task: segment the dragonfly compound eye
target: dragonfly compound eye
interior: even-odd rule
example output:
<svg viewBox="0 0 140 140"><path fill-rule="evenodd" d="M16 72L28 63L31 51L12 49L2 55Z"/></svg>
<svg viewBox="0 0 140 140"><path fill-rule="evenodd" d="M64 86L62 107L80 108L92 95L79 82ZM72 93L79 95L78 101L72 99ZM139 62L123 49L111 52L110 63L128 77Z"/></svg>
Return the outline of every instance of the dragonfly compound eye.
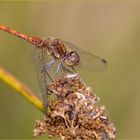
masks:
<svg viewBox="0 0 140 140"><path fill-rule="evenodd" d="M67 59L66 57L65 63L69 66L73 66L71 67L76 66L79 64L80 58L80 57L76 51L71 51L71 52L67 54Z"/></svg>

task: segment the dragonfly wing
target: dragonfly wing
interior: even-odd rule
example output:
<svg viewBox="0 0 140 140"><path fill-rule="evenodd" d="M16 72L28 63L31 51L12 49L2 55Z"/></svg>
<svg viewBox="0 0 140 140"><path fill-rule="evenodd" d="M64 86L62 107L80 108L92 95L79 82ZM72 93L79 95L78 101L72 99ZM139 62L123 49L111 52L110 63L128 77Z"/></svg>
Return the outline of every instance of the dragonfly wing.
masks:
<svg viewBox="0 0 140 140"><path fill-rule="evenodd" d="M88 52L87 51L80 48L72 43L68 42L69 41L64 41L64 42L68 48L70 48L72 50L78 51L76 52L79 54L80 58L80 63L79 67L82 67L83 70L85 70L93 72L98 72L103 71L107 68L107 64L106 60L102 58Z"/></svg>
<svg viewBox="0 0 140 140"><path fill-rule="evenodd" d="M46 74L43 70L44 65L48 62L49 62L49 58L46 62L47 53L45 48L33 48L33 52L32 53L33 57L33 61L37 75L38 75L38 79L40 87L40 88L42 95L43 102L46 107L47 105L48 96L47 93L47 85L49 80Z"/></svg>

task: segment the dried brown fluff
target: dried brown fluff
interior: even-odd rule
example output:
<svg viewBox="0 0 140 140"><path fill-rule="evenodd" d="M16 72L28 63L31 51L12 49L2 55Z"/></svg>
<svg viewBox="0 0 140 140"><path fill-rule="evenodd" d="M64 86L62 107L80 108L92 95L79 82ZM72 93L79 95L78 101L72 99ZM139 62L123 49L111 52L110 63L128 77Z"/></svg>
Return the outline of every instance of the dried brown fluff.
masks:
<svg viewBox="0 0 140 140"><path fill-rule="evenodd" d="M103 106L98 107L97 103L99 99L95 94L90 87L87 87L77 74L73 74L71 75L67 75L60 78L52 83L48 85L48 90L50 94L54 94L56 97L56 99L50 100L48 101L48 105L50 110L47 115L43 121L37 120L35 122L35 127L33 131L33 135L35 136L39 136L42 134L46 134L50 137L54 137L56 136L60 138L62 140L96 140L94 139L101 140L113 140L115 139L115 135L116 129L111 121L109 121L106 111L105 107Z"/></svg>

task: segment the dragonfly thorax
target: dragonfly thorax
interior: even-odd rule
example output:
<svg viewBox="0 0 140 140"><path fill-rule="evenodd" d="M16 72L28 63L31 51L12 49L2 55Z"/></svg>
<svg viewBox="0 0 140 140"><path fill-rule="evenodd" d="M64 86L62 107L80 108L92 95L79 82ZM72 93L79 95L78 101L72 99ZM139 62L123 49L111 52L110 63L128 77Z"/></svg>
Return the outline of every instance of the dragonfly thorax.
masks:
<svg viewBox="0 0 140 140"><path fill-rule="evenodd" d="M57 59L60 58L62 58L67 52L67 51L64 44L61 40L52 38L48 38L47 40L49 43L48 45L47 43L47 48L48 52L47 50L48 55L50 55Z"/></svg>
<svg viewBox="0 0 140 140"><path fill-rule="evenodd" d="M64 62L67 66L73 67L78 65L80 60L80 57L76 51L74 51L67 47L67 46L62 40L50 37L49 39L48 37L47 41L50 43L48 45L47 43L48 55L54 56L53 57L56 59L61 59L63 63Z"/></svg>

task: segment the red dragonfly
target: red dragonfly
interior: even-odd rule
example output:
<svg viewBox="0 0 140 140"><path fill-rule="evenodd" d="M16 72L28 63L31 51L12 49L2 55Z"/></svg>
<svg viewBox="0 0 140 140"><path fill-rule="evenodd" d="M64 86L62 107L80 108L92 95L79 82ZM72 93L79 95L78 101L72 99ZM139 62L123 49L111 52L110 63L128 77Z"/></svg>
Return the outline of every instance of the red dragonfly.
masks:
<svg viewBox="0 0 140 140"><path fill-rule="evenodd" d="M35 66L37 71L42 94L43 96L43 102L46 108L47 108L47 102L48 98L47 93L47 87L48 83L52 82L55 78L63 74L72 73L76 73L76 67L80 64L84 70L85 69L92 71L102 71L107 68L107 63L104 59L89 53L82 49L69 42L51 37L47 37L44 39L34 36L30 36L22 33L10 28L3 25L0 25L0 30L2 30L19 37L34 45L34 48L33 53Z"/></svg>

